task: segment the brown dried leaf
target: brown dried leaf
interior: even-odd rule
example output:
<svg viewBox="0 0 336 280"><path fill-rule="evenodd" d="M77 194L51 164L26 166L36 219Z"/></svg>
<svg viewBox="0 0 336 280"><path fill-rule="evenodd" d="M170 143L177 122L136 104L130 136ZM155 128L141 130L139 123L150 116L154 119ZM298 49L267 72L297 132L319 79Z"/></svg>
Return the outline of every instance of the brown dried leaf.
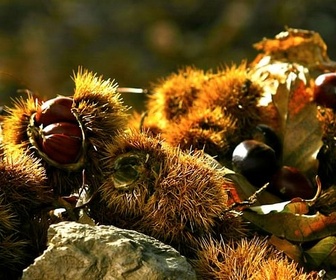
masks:
<svg viewBox="0 0 336 280"><path fill-rule="evenodd" d="M334 236L329 236L319 241L318 243L308 250L303 252L306 261L306 265L307 265L312 268L319 268L322 264L327 265L331 265L336 263L336 237Z"/></svg>
<svg viewBox="0 0 336 280"><path fill-rule="evenodd" d="M281 92L279 91L273 97L274 102L279 112L282 122L283 154L283 165L286 165L295 167L310 177L314 177L317 172L318 163L316 156L323 143L322 142L322 130L321 125L316 117L317 113L317 105L311 101L310 95L304 81L299 76L299 74L295 75L289 74L287 84L289 88L285 89L281 86Z"/></svg>
<svg viewBox="0 0 336 280"><path fill-rule="evenodd" d="M314 31L289 28L288 29L276 35L274 39L268 39L264 38L261 42L255 43L253 47L264 52L256 58L253 64L259 63L260 59L265 56L271 56L272 60L285 61L292 63L297 63L305 66L309 68L321 67L322 68L335 69L335 62L330 60L327 54L327 46L319 34Z"/></svg>
<svg viewBox="0 0 336 280"><path fill-rule="evenodd" d="M336 212L326 215L319 213L312 215L303 215L290 212L285 206L282 212L276 212L272 211L267 214L259 214L253 210L253 207L250 208L243 211L243 217L265 231L279 237L284 238L290 241L303 242L317 240L336 234Z"/></svg>
<svg viewBox="0 0 336 280"><path fill-rule="evenodd" d="M261 106L265 106L272 101L278 113L279 125L279 133L282 139L283 147L283 165L287 165L295 167L310 177L316 175L318 162L316 158L316 154L322 145L322 130L321 125L317 118L317 108L316 104L312 102L312 93L309 83L310 79L308 69L302 65L282 62L278 61L273 61L268 55L252 68L253 76L262 81L264 89L264 96L261 101Z"/></svg>
<svg viewBox="0 0 336 280"><path fill-rule="evenodd" d="M272 235L270 239L269 240L270 244L271 244L277 248L280 251L284 252L290 258L298 263L300 263L302 258L302 250L300 246L292 243L285 239L280 238L273 235Z"/></svg>
<svg viewBox="0 0 336 280"><path fill-rule="evenodd" d="M318 198L314 205L314 208L318 210L320 212L324 214L328 214L336 211L336 185L333 185L327 189L322 191L322 193Z"/></svg>
<svg viewBox="0 0 336 280"><path fill-rule="evenodd" d="M248 200L248 199L254 195L257 190L254 186L250 184L246 178L242 175L241 174L232 172L225 175L225 176L233 182L235 187L235 190L238 196L240 201ZM257 202L253 205L261 205L267 203L276 203L281 201L282 200L278 197L270 193L265 190L265 191L260 192L257 197Z"/></svg>

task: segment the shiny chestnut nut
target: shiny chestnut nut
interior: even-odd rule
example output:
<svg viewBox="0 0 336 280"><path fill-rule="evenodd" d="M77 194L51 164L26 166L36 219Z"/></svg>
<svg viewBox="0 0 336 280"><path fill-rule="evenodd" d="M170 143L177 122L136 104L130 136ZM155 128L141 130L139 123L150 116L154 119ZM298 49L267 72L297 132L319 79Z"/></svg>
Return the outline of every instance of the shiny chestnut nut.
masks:
<svg viewBox="0 0 336 280"><path fill-rule="evenodd" d="M58 168L69 170L79 170L84 165L86 145L84 130L78 116L72 111L73 99L69 97L57 97L44 102L30 118L30 122L27 129L27 133L31 144L36 149L39 156L49 164Z"/></svg>
<svg viewBox="0 0 336 280"><path fill-rule="evenodd" d="M242 174L251 184L257 187L260 187L267 183L276 171L278 168L277 157L276 159L275 151L269 146L259 141L255 140L246 140L237 145L233 152L232 157L232 162L233 170L238 173Z"/></svg>
<svg viewBox="0 0 336 280"><path fill-rule="evenodd" d="M294 198L299 197L303 199L312 199L316 193L316 189L304 174L301 173L297 168L288 166L283 166L273 175L267 188L269 191L283 199L290 199Z"/></svg>
<svg viewBox="0 0 336 280"><path fill-rule="evenodd" d="M283 151L282 143L279 137L276 133L273 128L265 124L260 124L255 127L255 128L252 133L253 139L264 143L272 148L275 152L276 157L280 162L282 155L282 149Z"/></svg>
<svg viewBox="0 0 336 280"><path fill-rule="evenodd" d="M314 100L316 104L324 106L328 108L336 109L336 73L326 73L320 75L315 79L314 92Z"/></svg>
<svg viewBox="0 0 336 280"><path fill-rule="evenodd" d="M50 159L60 164L66 164L75 163L78 159L80 155L82 142L82 133L80 128L78 124L75 124L64 122L59 123L51 124L42 129L38 136L37 142L41 151L47 155Z"/></svg>
<svg viewBox="0 0 336 280"><path fill-rule="evenodd" d="M71 110L73 102L73 98L60 96L49 100L43 103L38 108L36 112L35 119L37 126L41 125L46 126L53 123L61 122L65 122L76 123L77 121Z"/></svg>

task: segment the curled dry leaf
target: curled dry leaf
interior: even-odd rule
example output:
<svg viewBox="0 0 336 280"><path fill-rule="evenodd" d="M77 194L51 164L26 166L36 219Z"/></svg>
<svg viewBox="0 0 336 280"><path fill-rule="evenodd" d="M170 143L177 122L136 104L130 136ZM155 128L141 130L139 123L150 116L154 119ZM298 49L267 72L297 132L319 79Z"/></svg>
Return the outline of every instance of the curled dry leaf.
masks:
<svg viewBox="0 0 336 280"><path fill-rule="evenodd" d="M293 243L285 239L280 238L273 235L269 238L269 243L276 247L280 251L284 252L287 256L301 265L311 270L313 269L317 270L323 267L336 267L336 236L329 236L319 241L314 245L308 249L303 249L301 245Z"/></svg>
<svg viewBox="0 0 336 280"><path fill-rule="evenodd" d="M311 248L309 250L303 251L303 255L305 260L306 265L310 267L311 269L315 269L321 267L322 265L327 266L331 266L335 267L336 263L336 237L334 236L329 236L321 240L315 245Z"/></svg>
<svg viewBox="0 0 336 280"><path fill-rule="evenodd" d="M288 75L287 84L287 88L280 86L278 89L277 94L273 96L274 103L279 113L281 122L281 130L283 145L283 165L292 166L297 168L311 178L317 174L318 163L316 156L322 145L322 130L321 125L316 117L317 113L317 105L311 101L310 95L304 81L300 78L300 74L292 72Z"/></svg>
<svg viewBox="0 0 336 280"><path fill-rule="evenodd" d="M269 243L276 247L278 250L283 252L289 257L293 260L297 262L297 263L301 263L302 261L302 249L298 244L294 244L287 240L282 238L280 238L274 235L272 235L269 240Z"/></svg>
<svg viewBox="0 0 336 280"><path fill-rule="evenodd" d="M336 66L335 62L330 59L327 54L327 46L318 32L307 30L288 28L286 30L276 35L274 39L265 39L253 45L256 49L263 52L255 59L254 63L256 64L265 56L271 56L273 60L283 61L287 61L291 63L297 63L305 66L311 69L318 68L326 70L334 70Z"/></svg>
<svg viewBox="0 0 336 280"><path fill-rule="evenodd" d="M286 34L279 34L275 39L269 40L265 40L257 44L256 47L263 50L264 54L259 55L252 64L251 71L255 77L262 81L264 89L264 95L260 102L260 106L265 106L272 102L277 111L279 123L277 127L283 146L283 153L282 164L285 165L295 167L312 179L317 173L318 162L316 156L322 145L322 130L321 125L317 118L317 105L312 101L311 78L313 65L319 64L330 59L326 55L326 46L320 37L317 33L299 30L289 29ZM307 59L307 63L294 59L295 54L307 52L310 54L303 57ZM293 55L292 59L289 54Z"/></svg>
<svg viewBox="0 0 336 280"><path fill-rule="evenodd" d="M232 173L227 173L225 176L233 182L235 187L235 191L239 199L237 202L248 200L255 194L257 190L254 186L250 184L246 178L242 175L238 173L234 173L232 170ZM278 197L265 190L262 190L256 197L257 201L253 204L256 205L262 205L268 203L277 203L281 201L282 200Z"/></svg>
<svg viewBox="0 0 336 280"><path fill-rule="evenodd" d="M243 211L243 217L265 231L278 237L284 238L290 241L300 242L315 241L332 235L336 235L336 212L333 212L328 215L324 215L318 212L312 215L304 214L308 209L305 201L299 202L290 202L286 204L285 203L280 205L281 207L276 208L277 204L273 205L274 211L269 209L265 210L265 206L261 206L251 207Z"/></svg>

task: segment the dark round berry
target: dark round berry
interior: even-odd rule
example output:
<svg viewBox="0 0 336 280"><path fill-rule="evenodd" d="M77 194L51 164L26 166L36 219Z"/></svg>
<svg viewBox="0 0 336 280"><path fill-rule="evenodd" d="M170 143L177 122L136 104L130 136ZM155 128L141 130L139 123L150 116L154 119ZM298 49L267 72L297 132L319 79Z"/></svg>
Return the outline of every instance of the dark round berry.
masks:
<svg viewBox="0 0 336 280"><path fill-rule="evenodd" d="M232 160L233 170L238 173L242 174L251 184L257 187L260 187L267 183L278 168L278 164L274 150L266 144L256 140L245 140L238 145L233 151Z"/></svg>
<svg viewBox="0 0 336 280"><path fill-rule="evenodd" d="M315 188L305 175L304 175L296 168L288 166L282 166L272 177L270 183L267 189L271 192L275 194L284 199L291 199L297 197L304 199L310 199L314 197L316 192Z"/></svg>
<svg viewBox="0 0 336 280"><path fill-rule="evenodd" d="M319 75L315 80L314 91L314 101L319 105L325 106L325 107L329 108L336 109L336 73L327 73Z"/></svg>

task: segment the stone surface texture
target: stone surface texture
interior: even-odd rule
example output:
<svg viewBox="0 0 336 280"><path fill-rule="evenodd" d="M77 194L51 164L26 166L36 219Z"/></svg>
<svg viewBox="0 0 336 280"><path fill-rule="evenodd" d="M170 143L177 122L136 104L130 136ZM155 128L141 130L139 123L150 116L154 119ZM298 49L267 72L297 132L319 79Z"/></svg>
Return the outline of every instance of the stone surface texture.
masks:
<svg viewBox="0 0 336 280"><path fill-rule="evenodd" d="M160 280L181 279L196 279L195 272L187 261L185 257L181 256L178 251L167 245L160 242L153 238L134 231L120 229L112 226L95 226L71 222L61 222L50 227L48 234L49 244L43 255L37 258L33 264L24 270L22 280L33 280L40 279L56 280L64 279L79 280L91 279L100 280L125 279L129 280L154 279Z"/></svg>

